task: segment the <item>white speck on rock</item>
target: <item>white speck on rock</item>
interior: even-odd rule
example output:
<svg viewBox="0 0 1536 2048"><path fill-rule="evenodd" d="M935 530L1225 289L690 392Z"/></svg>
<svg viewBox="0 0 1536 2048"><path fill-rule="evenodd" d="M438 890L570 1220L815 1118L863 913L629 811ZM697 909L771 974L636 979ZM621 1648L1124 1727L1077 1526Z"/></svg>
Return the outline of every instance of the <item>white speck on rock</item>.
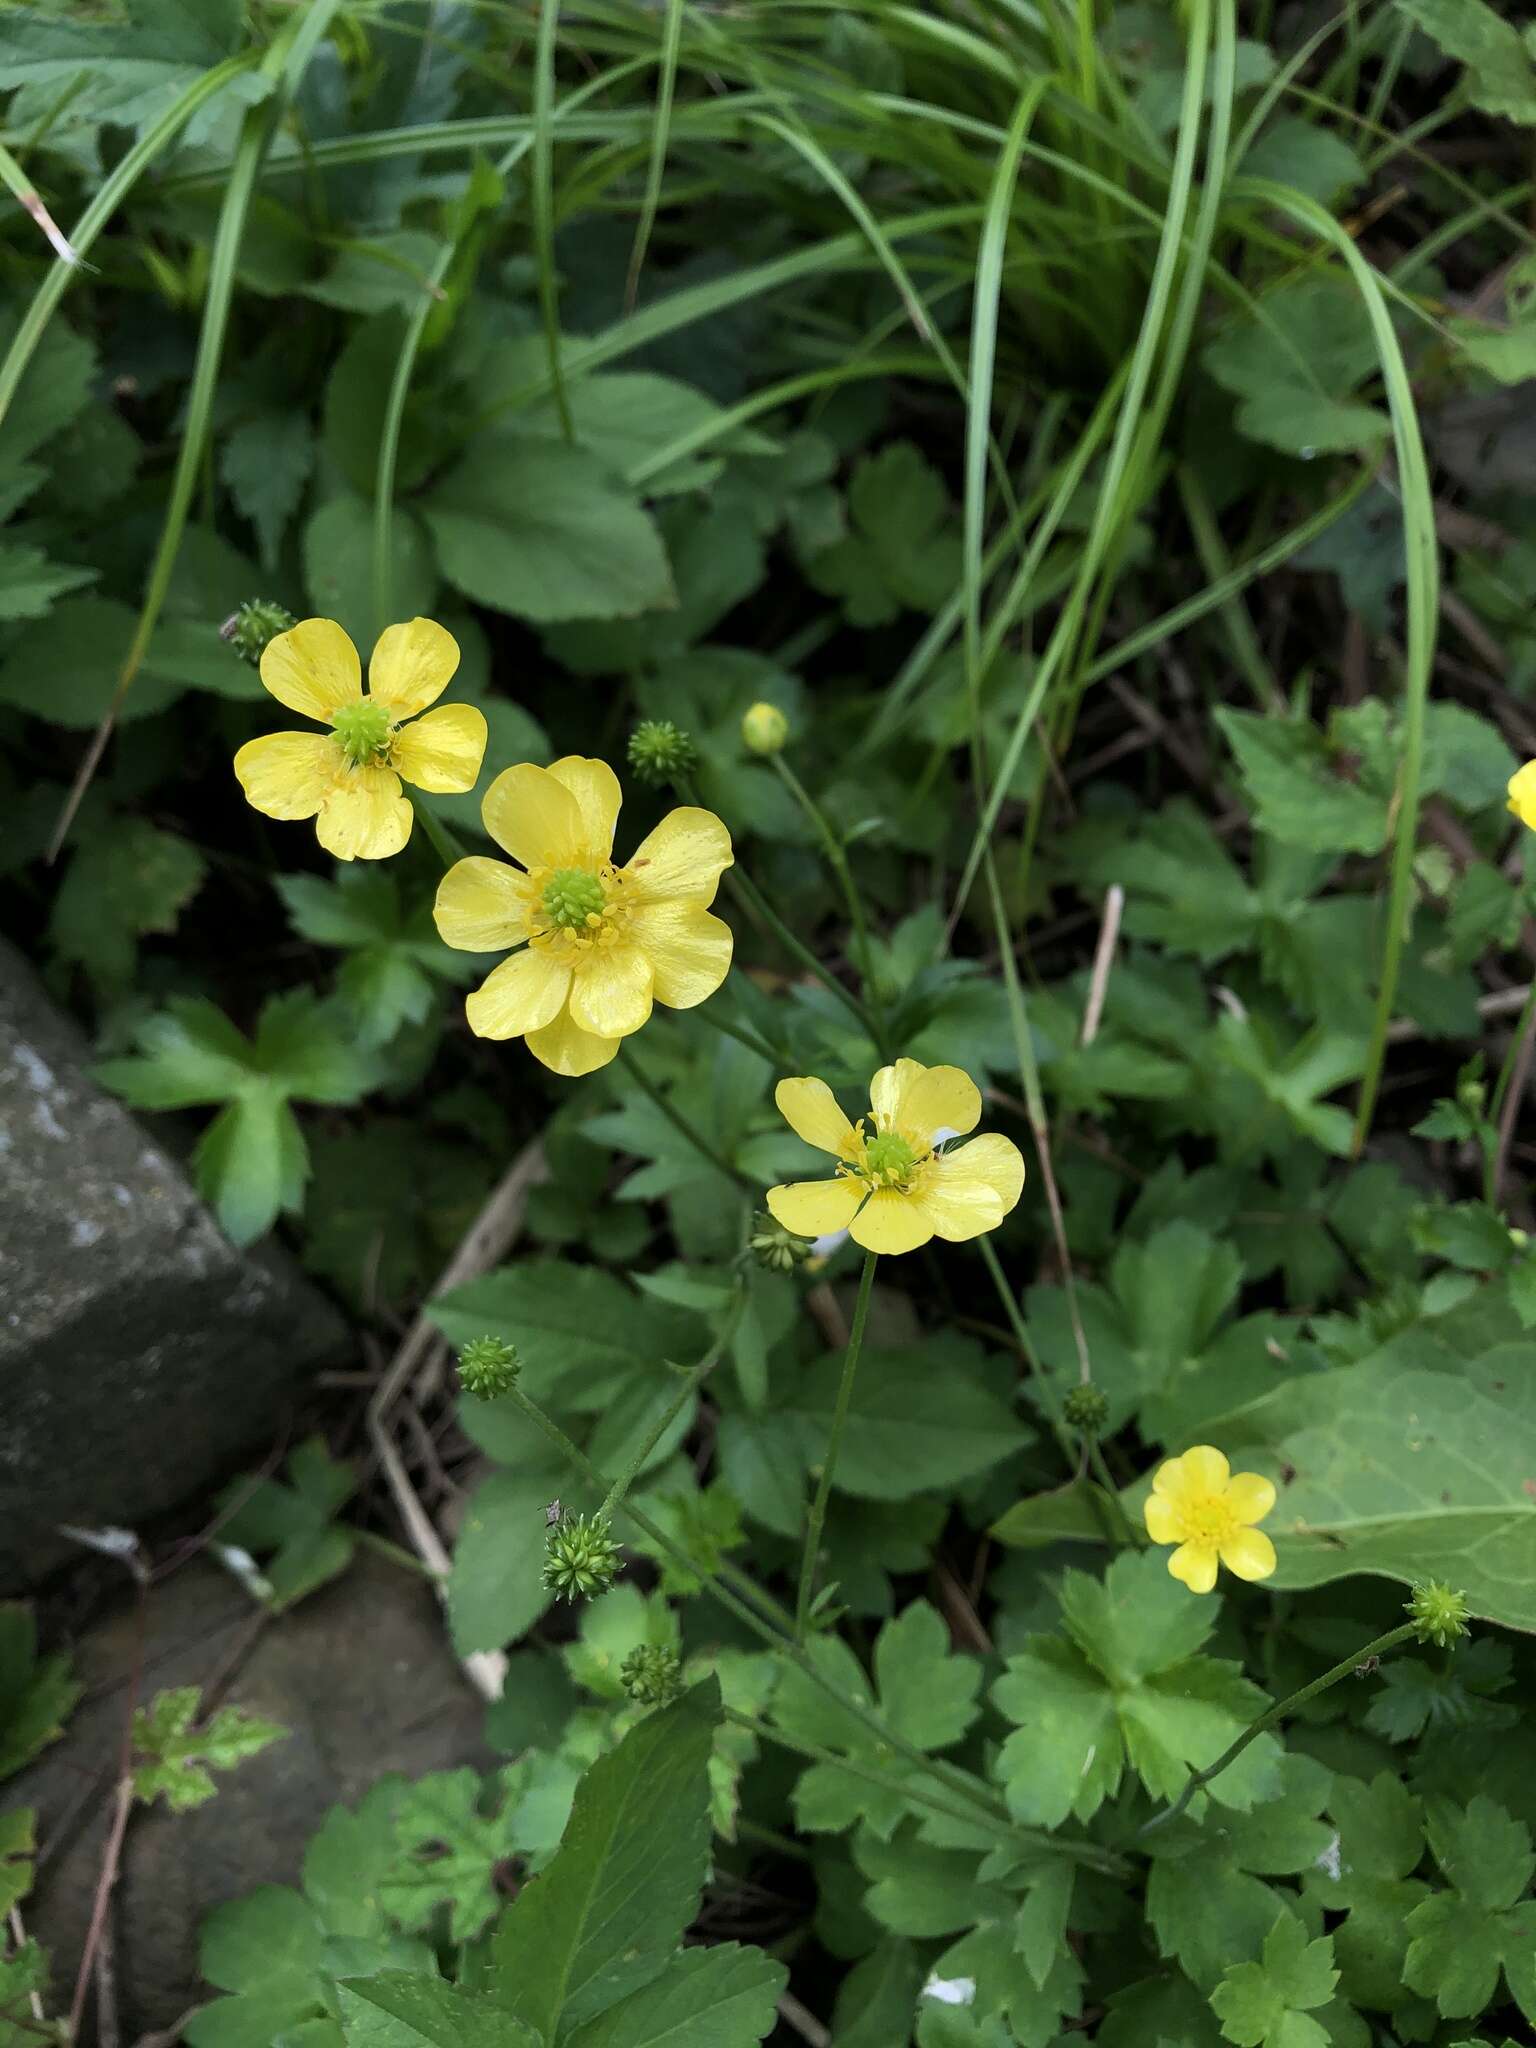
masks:
<svg viewBox="0 0 1536 2048"><path fill-rule="evenodd" d="M78 1248L87 1247L99 1241L105 1233L102 1225L86 1218L76 1218L71 1225L69 1233L71 1244Z"/></svg>

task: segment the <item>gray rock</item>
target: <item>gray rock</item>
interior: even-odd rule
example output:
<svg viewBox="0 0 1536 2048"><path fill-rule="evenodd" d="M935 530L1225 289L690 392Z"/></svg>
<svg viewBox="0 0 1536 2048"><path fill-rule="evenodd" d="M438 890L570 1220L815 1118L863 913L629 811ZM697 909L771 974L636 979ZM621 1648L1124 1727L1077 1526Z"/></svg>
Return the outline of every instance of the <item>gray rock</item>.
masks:
<svg viewBox="0 0 1536 2048"><path fill-rule="evenodd" d="M425 1582L365 1552L346 1574L264 1628L247 1595L217 1566L199 1559L155 1586L149 1596L140 1701L170 1686L222 1686L220 1700L287 1727L289 1735L219 1778L219 1795L202 1807L174 1815L161 1803L133 1808L111 1914L120 2039L171 2026L192 2006L213 1995L197 1968L199 1928L211 1908L266 1883L295 1883L306 1846L331 1804L353 1804L389 1771L414 1778L433 1770L495 1761L483 1750L483 1709L446 1644L440 1609ZM5 1805L34 1806L44 1859L39 1883L23 1909L26 1927L50 1953L54 1975L50 2012L67 2010L98 1882L137 1646L136 1610L129 1604L83 1640L76 1657L87 1695L61 1741L5 1790Z"/></svg>
<svg viewBox="0 0 1536 2048"><path fill-rule="evenodd" d="M53 1004L19 955L0 940L0 1381L5 1405L0 1444L0 1590L29 1584L68 1553L58 1523L135 1525L190 1496L224 1471L249 1445L270 1439L282 1402L318 1363L345 1347L345 1328L332 1309L281 1256L241 1254L224 1237L180 1170L122 1107L89 1079L90 1046Z"/></svg>

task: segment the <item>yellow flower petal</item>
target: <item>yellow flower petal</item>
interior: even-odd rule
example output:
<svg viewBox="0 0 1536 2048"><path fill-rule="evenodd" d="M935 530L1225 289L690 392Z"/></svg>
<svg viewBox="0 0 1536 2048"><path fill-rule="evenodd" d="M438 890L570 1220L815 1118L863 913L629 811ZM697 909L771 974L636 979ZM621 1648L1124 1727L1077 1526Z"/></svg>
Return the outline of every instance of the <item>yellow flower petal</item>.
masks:
<svg viewBox="0 0 1536 2048"><path fill-rule="evenodd" d="M594 946L575 964L570 999L570 1016L580 1030L602 1038L622 1038L639 1030L650 1017L652 1005L653 969L644 952L633 944L621 943L610 946Z"/></svg>
<svg viewBox="0 0 1536 2048"><path fill-rule="evenodd" d="M792 1077L779 1081L775 1091L775 1104L790 1127L806 1144L839 1157L854 1135L852 1124L838 1104L828 1084L815 1077Z"/></svg>
<svg viewBox="0 0 1536 2048"><path fill-rule="evenodd" d="M316 830L320 845L339 860L388 858L402 850L410 838L414 817L411 804L403 796L399 779L390 768L374 765L351 768L332 787L317 819Z"/></svg>
<svg viewBox="0 0 1536 2048"><path fill-rule="evenodd" d="M939 1066L921 1070L904 1089L896 1115L897 1125L929 1143L942 1128L962 1137L973 1131L980 1119L982 1105L980 1092L972 1078L956 1066Z"/></svg>
<svg viewBox="0 0 1536 2048"><path fill-rule="evenodd" d="M482 816L487 832L525 868L569 866L575 864L583 850L583 829L580 808L570 790L539 766L523 763L504 770L490 785L482 802Z"/></svg>
<svg viewBox="0 0 1536 2048"><path fill-rule="evenodd" d="M575 796L581 812L586 845L601 863L611 858L615 828L622 801L621 789L614 771L603 760L569 755L552 763L548 772Z"/></svg>
<svg viewBox="0 0 1536 2048"><path fill-rule="evenodd" d="M885 1254L896 1254L911 1251L928 1242L933 1234L932 1225L920 1204L910 1196L892 1189L880 1189L870 1197L849 1227L854 1241L867 1250Z"/></svg>
<svg viewBox="0 0 1536 2048"><path fill-rule="evenodd" d="M1511 777L1507 786L1508 808L1529 828L1536 829L1536 760L1525 764Z"/></svg>
<svg viewBox="0 0 1536 2048"><path fill-rule="evenodd" d="M676 1009L694 1008L716 992L728 974L733 952L733 935L729 926L694 901L674 900L638 906L632 914L629 929L634 942L646 952L654 969L654 999Z"/></svg>
<svg viewBox="0 0 1536 2048"><path fill-rule="evenodd" d="M914 1082L927 1071L923 1065L914 1059L903 1057L892 1064L880 1067L872 1078L870 1086L871 1107L881 1128L896 1124L898 1109L905 1095Z"/></svg>
<svg viewBox="0 0 1536 2048"><path fill-rule="evenodd" d="M1168 1572L1197 1594L1206 1594L1212 1591L1216 1582L1218 1561L1216 1549L1210 1545L1186 1542L1170 1554L1168 1561Z"/></svg>
<svg viewBox="0 0 1536 2048"><path fill-rule="evenodd" d="M766 1199L770 1214L787 1230L808 1238L821 1237L849 1227L865 1193L860 1183L847 1176L838 1176L827 1180L779 1185L768 1189Z"/></svg>
<svg viewBox="0 0 1536 2048"><path fill-rule="evenodd" d="M1228 1460L1219 1450L1207 1445L1196 1445L1187 1450L1178 1461L1182 1467L1184 1489L1188 1493L1209 1497L1223 1495L1231 1475Z"/></svg>
<svg viewBox="0 0 1536 2048"><path fill-rule="evenodd" d="M405 780L431 793L461 793L472 789L479 774L489 735L484 713L472 705L454 704L437 708L402 728L395 736L390 757L392 767Z"/></svg>
<svg viewBox="0 0 1536 2048"><path fill-rule="evenodd" d="M473 1032L481 1038L500 1040L515 1038L549 1025L562 1011L571 983L569 965L531 947L502 962L466 1000L466 1016Z"/></svg>
<svg viewBox="0 0 1536 2048"><path fill-rule="evenodd" d="M439 883L433 912L439 935L449 946L468 951L492 951L516 945L528 937L528 884L522 872L503 862L484 856L472 856L456 862Z"/></svg>
<svg viewBox="0 0 1536 2048"><path fill-rule="evenodd" d="M272 638L262 654L259 674L266 690L288 708L327 724L338 707L360 700L363 695L361 665L356 648L339 624L329 619L311 618Z"/></svg>
<svg viewBox="0 0 1536 2048"><path fill-rule="evenodd" d="M1024 1163L1017 1147L1008 1139L996 1134L985 1134L932 1161L911 1196L922 1204L937 1234L951 1242L965 1241L998 1227L1019 1199L1024 1179Z"/></svg>
<svg viewBox="0 0 1536 2048"><path fill-rule="evenodd" d="M1220 1545L1220 1562L1238 1577L1248 1581L1257 1581L1269 1577L1277 1568L1277 1557L1273 1543L1265 1533L1255 1528L1248 1527L1237 1530Z"/></svg>
<svg viewBox="0 0 1536 2048"><path fill-rule="evenodd" d="M420 617L386 628L375 645L369 664L369 695L388 706L396 721L414 717L436 701L452 678L459 664L460 652L456 639L444 628L430 619Z"/></svg>
<svg viewBox="0 0 1536 2048"><path fill-rule="evenodd" d="M667 814L642 843L626 866L648 902L679 896L707 906L714 898L721 872L734 863L729 833L721 820L707 810L683 806Z"/></svg>
<svg viewBox="0 0 1536 2048"><path fill-rule="evenodd" d="M1181 1540L1182 1520L1172 1503L1160 1494L1152 1493L1147 1497L1143 1510L1146 1529L1151 1540L1158 1544L1175 1544Z"/></svg>
<svg viewBox="0 0 1536 2048"><path fill-rule="evenodd" d="M1243 1524L1255 1524L1263 1520L1274 1508L1277 1490L1269 1479L1254 1473L1237 1473L1232 1475L1225 1494L1226 1505L1236 1521Z"/></svg>
<svg viewBox="0 0 1536 2048"><path fill-rule="evenodd" d="M597 1070L612 1061L621 1043L619 1038L599 1037L582 1030L574 1023L567 1008L550 1024L527 1035L526 1046L545 1066L564 1077L576 1078Z"/></svg>
<svg viewBox="0 0 1536 2048"><path fill-rule="evenodd" d="M279 733L252 740L236 751L233 766L249 803L265 815L279 819L300 819L316 816L336 779L346 770L346 758L337 741L325 734Z"/></svg>

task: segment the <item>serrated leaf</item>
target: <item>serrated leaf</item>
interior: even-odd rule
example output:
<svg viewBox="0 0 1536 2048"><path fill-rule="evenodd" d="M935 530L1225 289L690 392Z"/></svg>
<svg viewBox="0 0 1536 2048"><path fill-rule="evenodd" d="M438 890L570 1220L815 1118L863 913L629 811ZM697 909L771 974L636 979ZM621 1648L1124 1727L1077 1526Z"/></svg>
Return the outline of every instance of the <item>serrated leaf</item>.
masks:
<svg viewBox="0 0 1536 2048"><path fill-rule="evenodd" d="M52 562L41 548L13 543L0 545L0 621L11 622L44 616L58 597L95 581L100 572L91 568Z"/></svg>
<svg viewBox="0 0 1536 2048"><path fill-rule="evenodd" d="M756 1949L728 1945L688 1949L670 1961L657 1979L569 2036L569 2048L741 2048L764 2039L776 2024L776 2002L788 1976L784 1966Z"/></svg>
<svg viewBox="0 0 1536 2048"><path fill-rule="evenodd" d="M50 928L51 940L63 958L81 963L101 985L125 984L132 979L139 937L173 932L183 909L200 888L208 867L201 854L187 841L140 818L116 818L88 834L75 854L55 899Z"/></svg>
<svg viewBox="0 0 1536 2048"><path fill-rule="evenodd" d="M558 1486L558 1475L493 1473L473 1491L461 1525L448 1584L449 1626L455 1650L462 1656L478 1651L498 1649L524 1635L550 1604L551 1596L541 1579L545 1553L545 1509Z"/></svg>
<svg viewBox="0 0 1536 2048"><path fill-rule="evenodd" d="M62 1734L64 1725L83 1689L73 1678L70 1660L62 1655L38 1659L35 1619L30 1608L20 1603L0 1603L0 1780L15 1774Z"/></svg>
<svg viewBox="0 0 1536 2048"><path fill-rule="evenodd" d="M229 1770L289 1734L288 1730L231 1706L222 1708L200 1725L201 1688L195 1686L161 1691L147 1707L135 1711L132 1727L132 1782L135 1797L149 1805L162 1795L171 1810L184 1810L203 1804L218 1791L211 1772Z"/></svg>
<svg viewBox="0 0 1536 2048"><path fill-rule="evenodd" d="M1319 2048L1329 2039L1323 2028L1303 2015L1330 2002L1338 1977L1330 1938L1309 1941L1306 1928L1294 1912L1282 1912L1265 1938L1262 1961L1238 1964L1229 1969L1210 1999L1226 2038L1244 2048L1303 2048L1314 2041Z"/></svg>
<svg viewBox="0 0 1536 2048"><path fill-rule="evenodd" d="M397 1856L378 1880L379 1895L389 1914L409 1930L424 1929L441 1906L449 1907L449 1938L458 1944L474 1940L497 1910L496 1869L517 1847L513 1826L513 1805L503 1789L495 1793L493 1811L485 1812L486 1790L480 1772L468 1768L430 1774L412 1787L400 1804L396 1818Z"/></svg>
<svg viewBox="0 0 1536 2048"><path fill-rule="evenodd" d="M220 460L220 474L242 514L256 530L261 562L269 570L275 568L283 535L301 500L314 460L314 431L309 421L298 411L286 410L259 414L238 426L225 441Z"/></svg>
<svg viewBox="0 0 1536 2048"><path fill-rule="evenodd" d="M434 537L444 575L466 595L497 610L538 622L630 617L677 601L666 554L654 523L629 494L612 485L601 465L579 448L509 436L488 437L435 488L421 508Z"/></svg>
<svg viewBox="0 0 1536 2048"><path fill-rule="evenodd" d="M613 1751L597 1760L581 1781L559 1853L535 1883L525 1886L501 1920L492 1941L492 1961L507 2009L552 2042L558 2030L592 2021L661 1974L693 1915L707 1871L710 1827L707 1765L719 1710L719 1691L713 1680L639 1722Z"/></svg>
<svg viewBox="0 0 1536 2048"><path fill-rule="evenodd" d="M1247 320L1236 322L1205 349L1205 364L1217 381L1238 398L1237 424L1248 436L1296 456L1377 446L1386 437L1390 422L1378 408L1354 402L1353 394L1378 359L1364 303L1351 283L1339 278L1312 277L1281 285L1254 304Z"/></svg>
<svg viewBox="0 0 1536 2048"><path fill-rule="evenodd" d="M0 1916L7 1916L26 1896L32 1886L35 1849L35 1811L30 1808L19 1808L0 1815Z"/></svg>
<svg viewBox="0 0 1536 2048"><path fill-rule="evenodd" d="M532 2029L512 2018L495 1998L427 1975L390 1970L369 1977L344 1979L339 1986L344 2037L350 2048L480 2048L540 2048L540 2038Z"/></svg>
<svg viewBox="0 0 1536 2048"><path fill-rule="evenodd" d="M220 1507L227 1511L219 1529L220 1539L259 1554L273 1553L265 1567L275 1612L282 1612L347 1568L355 1554L356 1540L351 1531L335 1526L335 1518L357 1484L351 1466L331 1460L323 1439L316 1435L297 1447L286 1463L287 1484L266 1477L234 1480L220 1495Z"/></svg>
<svg viewBox="0 0 1536 2048"><path fill-rule="evenodd" d="M1526 125L1536 125L1536 65L1516 26L1483 0L1395 0L1399 9L1449 56L1466 67L1465 86L1470 99L1485 110Z"/></svg>

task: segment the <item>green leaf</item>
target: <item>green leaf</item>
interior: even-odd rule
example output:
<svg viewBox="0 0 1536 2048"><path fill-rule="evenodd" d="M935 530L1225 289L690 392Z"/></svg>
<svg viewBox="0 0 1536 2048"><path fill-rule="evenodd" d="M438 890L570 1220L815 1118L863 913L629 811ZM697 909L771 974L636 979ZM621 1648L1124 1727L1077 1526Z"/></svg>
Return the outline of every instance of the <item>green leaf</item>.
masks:
<svg viewBox="0 0 1536 2048"><path fill-rule="evenodd" d="M1070 1815L1086 1820L1117 1791L1127 1768L1133 1769L1156 1799L1172 1799L1192 1769L1214 1760L1268 1701L1233 1665L1197 1654L1215 1619L1199 1599L1170 1577L1162 1555L1138 1551L1116 1557L1102 1582L1070 1570L1062 1580L1062 1610L1068 1638L1032 1634L992 1691L999 1708L1019 1726L1003 1746L998 1766L1014 1813L1033 1823L1056 1827ZM1276 1753L1272 1738L1259 1737L1211 1790L1221 1804L1244 1809L1272 1789Z"/></svg>
<svg viewBox="0 0 1536 2048"><path fill-rule="evenodd" d="M276 568L282 537L300 503L314 460L314 431L309 419L295 409L260 413L238 426L225 441L219 471L240 512L255 527L262 566L270 571Z"/></svg>
<svg viewBox="0 0 1536 2048"><path fill-rule="evenodd" d="M1473 104L1524 125L1536 125L1536 65L1517 27L1484 0L1395 0L1401 11L1449 56L1466 67L1465 88Z"/></svg>
<svg viewBox="0 0 1536 2048"><path fill-rule="evenodd" d="M632 497L610 483L601 465L579 448L505 435L488 437L436 487L422 508L436 543L444 576L466 595L497 610L538 622L628 617L676 602L665 550L653 522Z"/></svg>
<svg viewBox="0 0 1536 2048"><path fill-rule="evenodd" d="M132 980L139 937L174 932L182 910L201 887L208 864L188 841L138 818L117 818L90 832L75 854L54 901L49 938L63 958L81 963L101 986L121 986Z"/></svg>
<svg viewBox="0 0 1536 2048"><path fill-rule="evenodd" d="M49 326L47 345L34 350L0 425L0 469L7 477L83 412L90 402L98 364L95 346L56 318ZM6 43L0 50L0 88L20 82L12 74L23 30L17 12L8 10ZM8 350L16 335L17 319L9 316L0 321L0 344Z"/></svg>
<svg viewBox="0 0 1536 2048"><path fill-rule="evenodd" d="M1204 362L1214 379L1238 398L1237 424L1248 437L1300 456L1378 446L1389 430L1388 418L1377 408L1354 402L1354 392L1378 361L1369 321L1359 293L1344 279L1316 276L1279 286L1253 305L1251 319L1235 324L1205 349Z"/></svg>
<svg viewBox="0 0 1536 2048"><path fill-rule="evenodd" d="M1278 1549L1277 1587L1311 1587L1361 1571L1409 1582L1435 1576L1465 1590L1474 1613L1518 1629L1536 1630L1536 1494L1528 1485L1536 1470L1536 1383L1525 1366L1527 1346L1514 1340L1467 1357L1454 1347L1460 1325L1454 1316L1416 1324L1349 1369L1293 1378L1227 1415L1207 1419L1205 1437L1240 1465L1250 1462L1282 1480L1278 1507L1266 1525ZM1474 1344L1485 1323L1475 1303L1463 1319ZM1505 1308L1511 1339L1519 1326Z"/></svg>
<svg viewBox="0 0 1536 2048"><path fill-rule="evenodd" d="M10 641L0 668L0 702L58 725L80 730L95 729L112 704L137 621L132 608L102 597L71 597L55 605L46 617L31 620ZM158 677L151 662L137 675L117 711L118 723L133 721L161 711L181 693L183 685Z"/></svg>
<svg viewBox="0 0 1536 2048"><path fill-rule="evenodd" d="M919 1492L952 1488L1027 1447L1034 1438L984 1381L984 1353L971 1339L941 1333L908 1348L865 1351L855 1383L848 1432L834 1477L837 1491L868 1500L899 1500ZM808 1459L818 1459L825 1444L841 1376L841 1357L830 1353L807 1371L784 1411L797 1419Z"/></svg>
<svg viewBox="0 0 1536 2048"><path fill-rule="evenodd" d="M164 1690L132 1717L133 1795L147 1805L163 1795L170 1810L187 1810L215 1797L214 1770L228 1770L286 1736L289 1731L229 1705L198 1726L202 1690L197 1686Z"/></svg>
<svg viewBox="0 0 1536 2048"><path fill-rule="evenodd" d="M548 2040L595 2018L660 1975L691 1919L707 1872L710 1828L707 1765L719 1710L719 1688L710 1681L636 1724L614 1751L594 1762L580 1784L559 1853L535 1884L524 1887L500 1922L492 1943L492 1959L507 2008Z"/></svg>
<svg viewBox="0 0 1536 2048"><path fill-rule="evenodd" d="M784 1966L756 1949L728 1945L688 1949L670 1961L657 1979L569 2036L569 2048L741 2048L764 2039L776 2024L776 2002L788 1976Z"/></svg>
<svg viewBox="0 0 1536 2048"><path fill-rule="evenodd" d="M477 1651L498 1649L525 1634L549 1606L551 1596L543 1583L545 1508L560 1482L558 1473L494 1474L483 1480L471 1496L461 1525L448 1586L449 1627L455 1649L461 1657Z"/></svg>
<svg viewBox="0 0 1536 2048"><path fill-rule="evenodd" d="M389 1913L407 1929L424 1929L442 1905L450 1907L448 1934L455 1943L472 1942L497 1910L496 1867L518 1847L513 1828L514 1804L503 1787L497 1791L494 1812L484 1812L485 1785L479 1772L466 1768L430 1774L414 1784L401 1803L396 1816L397 1857L379 1879L379 1896Z"/></svg>
<svg viewBox="0 0 1536 2048"><path fill-rule="evenodd" d="M509 2015L494 1997L425 1975L388 1970L369 1977L344 1979L339 1986L344 2038L351 2048L448 2048L540 2048L541 2036Z"/></svg>
<svg viewBox="0 0 1536 2048"><path fill-rule="evenodd" d="M35 1617L29 1607L19 1603L0 1603L0 1780L15 1774L62 1734L64 1724L84 1689L73 1680L69 1658L59 1655L38 1660Z"/></svg>
<svg viewBox="0 0 1536 2048"><path fill-rule="evenodd" d="M1386 841L1391 791L1368 789L1341 777L1324 739L1310 723L1222 709L1215 720L1232 747L1258 829L1281 843L1336 855L1346 851L1377 853Z"/></svg>
<svg viewBox="0 0 1536 2048"><path fill-rule="evenodd" d="M42 617L50 611L57 597L97 580L98 570L51 562L43 550L30 545L0 544L0 623Z"/></svg>
<svg viewBox="0 0 1536 2048"><path fill-rule="evenodd" d="M696 1318L638 1293L620 1278L600 1268L556 1261L523 1260L433 1299L427 1311L452 1344L460 1345L484 1334L498 1335L519 1346L526 1388L538 1401L596 1413L610 1404L634 1371L637 1359L687 1358L697 1352L700 1326Z"/></svg>
<svg viewBox="0 0 1536 2048"><path fill-rule="evenodd" d="M35 1811L30 1808L19 1808L0 1815L0 1915L8 1915L27 1895L33 1882L35 1845Z"/></svg>
<svg viewBox="0 0 1536 2048"><path fill-rule="evenodd" d="M804 566L815 588L841 599L850 625L863 628L891 622L905 608L936 609L959 583L960 541L951 526L949 499L942 477L911 442L897 441L857 464L848 490L852 529L845 538L811 557Z"/></svg>
<svg viewBox="0 0 1536 2048"><path fill-rule="evenodd" d="M1265 1939L1262 1962L1247 1962L1230 1967L1210 1999L1227 2039L1246 2048L1323 2048L1329 2037L1321 2026L1301 2016L1331 2000L1338 1977L1330 1938L1309 1941L1304 1924L1290 1911L1280 1914Z"/></svg>
<svg viewBox="0 0 1536 2048"><path fill-rule="evenodd" d="M658 472L650 470L653 458L682 436L696 434L724 417L720 408L702 393L674 379L649 372L628 371L587 376L570 389L569 402L576 443L593 456L614 479L627 481L635 470L644 468L643 491L651 500L706 487L722 474L724 453L774 454L774 443L759 434L740 431L716 435L700 445L704 451L679 459ZM562 431L552 399L543 401L515 418L510 431L551 444Z"/></svg>
<svg viewBox="0 0 1536 2048"><path fill-rule="evenodd" d="M1063 1542L1104 1543L1113 1524L1114 1508L1107 1493L1093 1480L1077 1481L1019 1501L992 1525L989 1533L998 1541L1016 1548L1040 1548Z"/></svg>
<svg viewBox="0 0 1536 2048"><path fill-rule="evenodd" d="M303 529L304 582L312 603L322 615L336 618L362 648L372 645L373 507L362 497L346 492L331 498L312 512ZM432 612L439 585L426 532L409 506L397 505L393 510L388 584L393 615L403 618Z"/></svg>
<svg viewBox="0 0 1536 2048"><path fill-rule="evenodd" d="M109 22L72 20L56 14L17 9L7 14L6 39L0 51L0 88L68 83L72 119L140 129L161 115L184 88L238 47L243 15L235 0L133 0L125 19ZM271 87L267 78L246 74L231 80L231 89L242 99L253 102Z"/></svg>
<svg viewBox="0 0 1536 2048"><path fill-rule="evenodd" d="M224 1512L218 1540L258 1553L274 1552L265 1568L272 1610L281 1613L346 1569L356 1552L356 1539L350 1530L335 1527L335 1518L356 1487L352 1467L332 1460L322 1438L315 1435L299 1446L286 1461L287 1485L266 1477L234 1480L218 1498Z"/></svg>

